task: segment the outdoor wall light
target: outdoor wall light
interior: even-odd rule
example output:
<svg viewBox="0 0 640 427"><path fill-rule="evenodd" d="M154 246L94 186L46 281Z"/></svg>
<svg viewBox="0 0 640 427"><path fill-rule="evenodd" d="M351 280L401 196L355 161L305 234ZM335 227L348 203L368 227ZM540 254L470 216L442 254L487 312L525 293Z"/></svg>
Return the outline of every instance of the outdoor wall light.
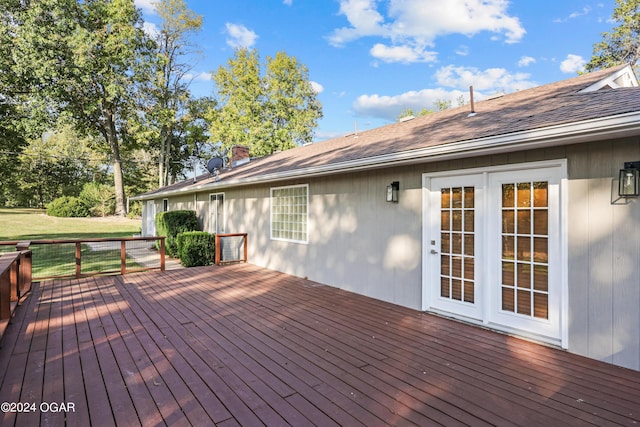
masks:
<svg viewBox="0 0 640 427"><path fill-rule="evenodd" d="M389 185L387 186L386 199L387 202L396 203L398 203L399 187L399 183L398 181L394 181Z"/></svg>
<svg viewBox="0 0 640 427"><path fill-rule="evenodd" d="M637 197L639 194L639 183L640 161L634 162L624 162L624 169L621 169L619 173L619 185L618 192L620 197Z"/></svg>

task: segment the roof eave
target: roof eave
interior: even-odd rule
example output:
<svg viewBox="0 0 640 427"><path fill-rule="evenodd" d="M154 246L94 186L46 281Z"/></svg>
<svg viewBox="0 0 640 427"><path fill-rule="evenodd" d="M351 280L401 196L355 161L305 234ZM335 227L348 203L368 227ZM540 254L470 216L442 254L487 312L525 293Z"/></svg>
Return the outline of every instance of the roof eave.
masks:
<svg viewBox="0 0 640 427"><path fill-rule="evenodd" d="M177 195L186 195L212 189L239 187L258 183L275 182L301 178L307 178L373 169L382 166L388 167L456 159L567 145L609 139L626 137L640 134L640 112L632 112L624 114L524 131L445 144L324 165L313 166L282 172L260 175L248 178L208 183L193 187L156 193L147 196L142 195L131 198L131 200L148 200Z"/></svg>

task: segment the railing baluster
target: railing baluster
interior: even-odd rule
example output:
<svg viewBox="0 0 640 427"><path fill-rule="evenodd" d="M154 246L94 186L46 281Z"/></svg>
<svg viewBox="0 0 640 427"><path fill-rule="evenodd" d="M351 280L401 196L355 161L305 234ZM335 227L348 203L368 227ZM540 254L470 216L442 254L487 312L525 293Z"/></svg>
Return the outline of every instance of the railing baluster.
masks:
<svg viewBox="0 0 640 427"><path fill-rule="evenodd" d="M81 243L82 242L79 241L75 242L75 276L78 280L81 276Z"/></svg>

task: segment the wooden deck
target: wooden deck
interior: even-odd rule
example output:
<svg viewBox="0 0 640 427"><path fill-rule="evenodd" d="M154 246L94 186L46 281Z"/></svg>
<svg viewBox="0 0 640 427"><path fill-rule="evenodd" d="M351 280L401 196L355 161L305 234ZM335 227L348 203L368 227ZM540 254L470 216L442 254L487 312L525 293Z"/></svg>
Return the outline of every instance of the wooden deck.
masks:
<svg viewBox="0 0 640 427"><path fill-rule="evenodd" d="M640 372L623 369L522 340L357 295L246 264L49 282L34 285L33 293L19 310L5 334L0 351L0 402L24 402L27 412L0 412L2 426L70 425L83 426L170 425L271 426L485 425L578 426L640 425ZM55 412L55 404L66 403L65 412Z"/></svg>

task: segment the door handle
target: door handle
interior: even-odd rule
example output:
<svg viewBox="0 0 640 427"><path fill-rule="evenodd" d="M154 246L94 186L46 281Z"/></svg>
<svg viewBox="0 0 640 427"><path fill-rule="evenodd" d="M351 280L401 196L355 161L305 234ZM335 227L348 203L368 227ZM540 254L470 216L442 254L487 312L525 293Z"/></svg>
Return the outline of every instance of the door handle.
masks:
<svg viewBox="0 0 640 427"><path fill-rule="evenodd" d="M435 249L431 249L431 254L438 254L438 251Z"/></svg>

